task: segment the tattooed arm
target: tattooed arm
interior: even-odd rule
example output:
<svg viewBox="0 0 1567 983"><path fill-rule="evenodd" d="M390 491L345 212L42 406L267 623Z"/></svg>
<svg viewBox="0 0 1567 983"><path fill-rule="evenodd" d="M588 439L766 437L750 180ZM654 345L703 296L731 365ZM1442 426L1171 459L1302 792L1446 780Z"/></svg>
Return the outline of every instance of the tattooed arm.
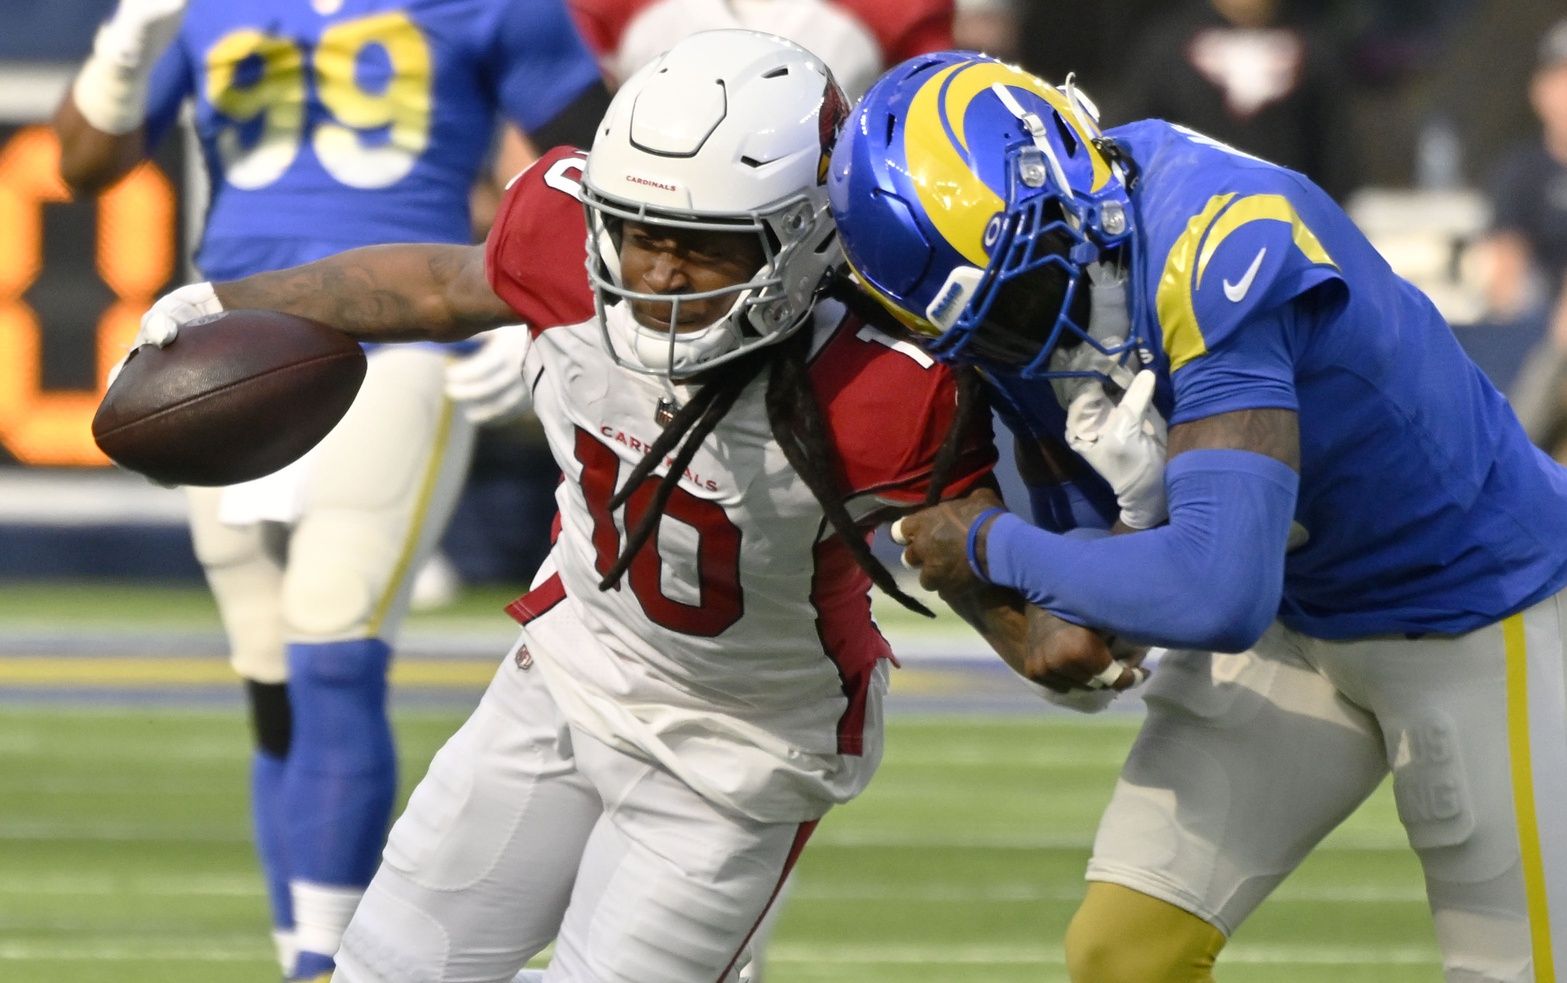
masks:
<svg viewBox="0 0 1567 983"><path fill-rule="evenodd" d="M941 592L944 601L984 639L1009 667L1023 677L1061 694L1085 686L1119 656L1126 667L1111 688L1119 690L1135 685L1139 677L1131 667L1140 664L1146 648L1123 646L1112 647L1112 640L1101 633L1068 622L1031 603L1015 590L991 585L977 585L966 590Z"/></svg>
<svg viewBox="0 0 1567 983"><path fill-rule="evenodd" d="M1299 435L1297 414L1291 410L1273 409L1256 409L1223 413L1172 427L1169 432L1168 454L1172 461L1181 454L1195 450L1235 450L1248 451L1269 457L1299 472Z"/></svg>
<svg viewBox="0 0 1567 983"><path fill-rule="evenodd" d="M312 263L213 285L224 309L255 308L278 310L318 320L358 339L371 341L456 340L517 320L517 316L490 286L485 273L485 248L481 245L406 244L364 247L343 252Z"/></svg>
<svg viewBox="0 0 1567 983"><path fill-rule="evenodd" d="M1018 591L964 577L938 587L943 600L987 641L991 648L1018 674L1060 693L1084 685L1109 666L1113 657L1121 655L1128 666L1140 663L1140 653L1123 646L1124 651L1112 651L1110 640L1098 632L1068 622L1031 603ZM962 552L969 521L984 510L1002 505L999 497L988 488L983 488L901 520L896 529L901 536L913 525L919 528L919 543L927 545L938 540L957 544L957 551L948 551L948 559L967 566L967 558ZM1133 685L1138 677L1128 668L1113 688L1122 689ZM933 571L930 564L921 563L921 579L929 587ZM905 554L913 561L923 556L912 542Z"/></svg>

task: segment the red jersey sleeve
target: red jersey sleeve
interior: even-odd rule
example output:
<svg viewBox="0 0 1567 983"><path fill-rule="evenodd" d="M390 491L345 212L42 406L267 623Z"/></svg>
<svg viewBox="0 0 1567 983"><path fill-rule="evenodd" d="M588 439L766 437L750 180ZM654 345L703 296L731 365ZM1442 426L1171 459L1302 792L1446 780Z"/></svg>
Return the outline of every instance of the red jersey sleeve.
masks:
<svg viewBox="0 0 1567 983"><path fill-rule="evenodd" d="M580 182L586 161L581 151L563 146L543 155L508 184L486 244L486 274L493 291L515 311L520 321L529 324L535 334L555 325L579 323L595 315L595 304L586 271L586 222L580 198Z"/></svg>
<svg viewBox="0 0 1567 983"><path fill-rule="evenodd" d="M869 494L901 504L918 505L925 499L933 474L935 458L956 420L957 388L951 372L913 345L849 318L814 358L809 373L838 457L840 482L851 497ZM943 499L962 495L990 478L996 459L989 408L979 408L962 438L961 451L942 491Z"/></svg>
<svg viewBox="0 0 1567 983"><path fill-rule="evenodd" d="M880 44L888 67L919 54L953 48L953 32L954 0L907 0L892 4L884 0L837 0L837 5L850 12L868 28Z"/></svg>
<svg viewBox="0 0 1567 983"><path fill-rule="evenodd" d="M627 26L635 14L648 5L647 0L568 0L570 13L585 41L601 61L615 53Z"/></svg>

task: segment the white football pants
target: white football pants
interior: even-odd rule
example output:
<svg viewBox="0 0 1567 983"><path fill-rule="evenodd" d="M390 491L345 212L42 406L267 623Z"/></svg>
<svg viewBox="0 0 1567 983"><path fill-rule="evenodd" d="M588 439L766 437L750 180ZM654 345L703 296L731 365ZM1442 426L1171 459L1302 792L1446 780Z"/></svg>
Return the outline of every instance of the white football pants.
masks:
<svg viewBox="0 0 1567 983"><path fill-rule="evenodd" d="M1087 879L1120 884L1187 909L1229 935L1285 876L1391 772L1399 817L1422 866L1447 979L1453 983L1506 983L1567 978L1567 695L1563 674L1566 591L1504 621L1457 637L1387 637L1339 642L1312 639L1275 624L1251 652L1234 655L1174 651L1161 662L1145 691L1149 712L1097 833Z"/></svg>
<svg viewBox="0 0 1567 983"><path fill-rule="evenodd" d="M297 517L284 524L263 521L231 526L220 519L224 488L188 488L194 546L217 604L230 645L231 661L239 676L268 684L286 680L285 642L331 641L367 637L394 641L407 608L413 577L437 544L465 482L475 429L444 393L445 369L451 356L445 349L422 345L392 345L371 351L364 383L346 415L315 450L298 493Z"/></svg>
<svg viewBox="0 0 1567 983"><path fill-rule="evenodd" d="M816 823L767 824L720 810L653 763L616 751L564 722L538 669L516 650L505 660L474 714L439 752L391 833L382 864L349 927L337 957L336 983L506 983L554 938L557 947L544 978L549 983L695 983L733 979L736 960Z"/></svg>

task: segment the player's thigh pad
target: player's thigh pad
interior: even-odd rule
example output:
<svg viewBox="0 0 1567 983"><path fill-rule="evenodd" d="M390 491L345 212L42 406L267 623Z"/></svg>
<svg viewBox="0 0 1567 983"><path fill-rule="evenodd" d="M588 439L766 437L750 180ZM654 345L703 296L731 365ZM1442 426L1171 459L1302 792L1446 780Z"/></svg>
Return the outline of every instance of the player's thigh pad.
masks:
<svg viewBox="0 0 1567 983"><path fill-rule="evenodd" d="M263 683L282 683L286 678L282 608L283 574L281 528L262 523L233 526L219 522L220 488L188 487L187 492L193 546L218 609L230 649L230 663L241 677Z"/></svg>
<svg viewBox="0 0 1567 983"><path fill-rule="evenodd" d="M712 983L726 977L815 824L765 823L719 810L668 772L576 732L573 739L581 769L594 780L610 810L593 831L547 976L546 983Z"/></svg>
<svg viewBox="0 0 1567 983"><path fill-rule="evenodd" d="M1454 638L1379 639L1345 643L1315 642L1312 652L1345 693L1374 711L1385 739L1399 816L1422 863L1448 979L1466 983L1567 978L1567 712L1563 673L1563 601L1559 594L1501 623Z"/></svg>
<svg viewBox="0 0 1567 983"><path fill-rule="evenodd" d="M382 862L345 935L335 979L349 983L430 983L505 983L557 934L588 835L603 808L594 789L575 770L571 738L536 669L522 669L508 656L473 715L436 755L390 834Z"/></svg>
<svg viewBox="0 0 1567 983"><path fill-rule="evenodd" d="M1365 799L1386 773L1378 729L1367 713L1351 705L1302 656L1302 638L1275 624L1252 651L1235 655L1174 651L1164 657L1145 690L1148 714L1100 823L1087 873L1088 879L1119 884L1186 909L1230 934L1316 843Z"/></svg>
<svg viewBox="0 0 1567 983"><path fill-rule="evenodd" d="M284 596L286 628L293 641L321 641L370 636L393 639L406 609L413 576L436 545L465 481L474 428L444 394L445 351L429 346L389 346L371 352L364 384L346 416L322 443L309 478L303 514L291 538Z"/></svg>

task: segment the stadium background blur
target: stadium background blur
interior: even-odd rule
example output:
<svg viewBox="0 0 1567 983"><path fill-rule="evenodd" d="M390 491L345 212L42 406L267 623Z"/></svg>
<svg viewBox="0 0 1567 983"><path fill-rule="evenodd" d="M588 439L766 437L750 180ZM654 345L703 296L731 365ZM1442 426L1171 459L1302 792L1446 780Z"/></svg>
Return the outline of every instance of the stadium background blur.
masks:
<svg viewBox="0 0 1567 983"><path fill-rule="evenodd" d="M0 654L0 978L20 981L269 979L261 891L248 870L239 707L183 520L184 497L107 466L87 432L105 369L120 356L141 312L167 288L191 278L186 245L200 225L203 191L191 144L171 138L154 160L98 201L72 202L58 180L46 120L114 0L0 0ZM1075 902L1093 824L1135 723L1136 704L1100 719L1065 717L1022 692L953 618L922 625L879 605L907 666L895 682L887 771L864 798L823 825L777 939L769 980L1060 979L1060 931ZM1477 361L1505 389L1545 327L1543 304L1503 323L1484 311L1485 180L1505 149L1537 131L1524 95L1536 40L1561 9L1539 0L1297 0L1290 11L1332 40L1343 83L1342 126L1314 137L1354 148L1358 169L1348 208L1399 271L1431 293ZM405 787L471 706L511 632L498 608L543 556L556 473L527 421L487 432L443 549L465 586L458 601L414 617L396 688ZM1245 929L1225 957L1234 980L1437 980L1420 885L1384 790ZM960 2L959 35L1056 79L1071 69L1117 123L1129 60L1169 6L1152 0L1105 0L1093 5L1028 0Z"/></svg>

